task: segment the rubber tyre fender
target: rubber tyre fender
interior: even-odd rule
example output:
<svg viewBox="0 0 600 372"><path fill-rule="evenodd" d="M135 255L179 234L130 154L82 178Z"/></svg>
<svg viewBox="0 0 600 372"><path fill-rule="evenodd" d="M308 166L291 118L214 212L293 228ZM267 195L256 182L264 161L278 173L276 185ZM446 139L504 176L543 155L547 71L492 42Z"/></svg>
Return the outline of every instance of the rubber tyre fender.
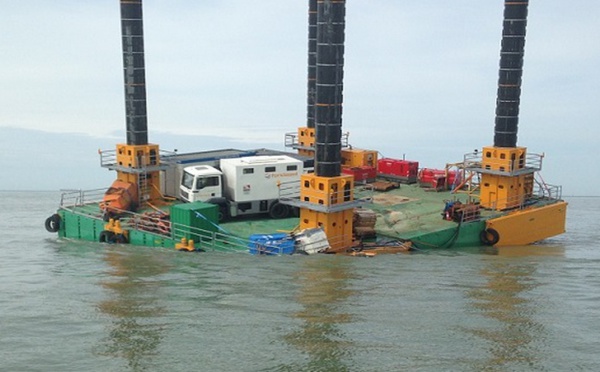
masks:
<svg viewBox="0 0 600 372"><path fill-rule="evenodd" d="M99 236L99 242L104 243L108 243L110 244L115 243L115 235L114 233L110 231L105 230L101 232Z"/></svg>
<svg viewBox="0 0 600 372"><path fill-rule="evenodd" d="M500 239L499 233L494 229L492 228L488 228L483 230L480 234L480 241L485 245L492 246L498 243Z"/></svg>
<svg viewBox="0 0 600 372"><path fill-rule="evenodd" d="M269 210L269 216L274 219L281 219L285 218L289 216L290 210L289 206L281 203L280 202L276 202L271 205L271 206Z"/></svg>
<svg viewBox="0 0 600 372"><path fill-rule="evenodd" d="M53 215L47 218L45 222L45 227L48 232L55 233L59 231L61 223L61 219L60 215L56 214L53 214Z"/></svg>
<svg viewBox="0 0 600 372"><path fill-rule="evenodd" d="M116 234L114 237L114 239L115 243L120 244L127 244L128 242L127 237L123 234Z"/></svg>

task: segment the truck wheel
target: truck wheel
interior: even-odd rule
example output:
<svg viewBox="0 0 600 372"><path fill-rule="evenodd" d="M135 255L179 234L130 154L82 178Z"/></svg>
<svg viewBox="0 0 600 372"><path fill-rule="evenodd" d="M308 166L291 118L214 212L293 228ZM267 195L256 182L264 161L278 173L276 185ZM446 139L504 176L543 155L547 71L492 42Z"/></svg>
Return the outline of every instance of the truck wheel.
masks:
<svg viewBox="0 0 600 372"><path fill-rule="evenodd" d="M289 208L287 205L277 202L275 202L271 207L269 211L269 216L274 219L280 219L288 217L289 213Z"/></svg>
<svg viewBox="0 0 600 372"><path fill-rule="evenodd" d="M218 222L225 222L229 217L228 213L227 206L223 205L220 205L218 211Z"/></svg>

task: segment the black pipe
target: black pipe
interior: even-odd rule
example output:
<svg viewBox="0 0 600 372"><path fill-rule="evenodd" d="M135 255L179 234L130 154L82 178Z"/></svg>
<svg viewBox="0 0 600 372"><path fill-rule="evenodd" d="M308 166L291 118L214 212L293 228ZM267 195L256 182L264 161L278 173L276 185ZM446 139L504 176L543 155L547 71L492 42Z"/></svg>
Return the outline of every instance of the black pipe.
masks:
<svg viewBox="0 0 600 372"><path fill-rule="evenodd" d="M494 147L516 147L517 141L518 118L521 89L521 84L525 39L528 8L528 0L505 0L503 29L501 46L500 63L496 109Z"/></svg>
<svg viewBox="0 0 600 372"><path fill-rule="evenodd" d="M145 73L143 29L142 12L142 0L120 0L122 43L124 74L125 100L127 128L127 145L144 145L148 143L147 128Z"/></svg>
<svg viewBox="0 0 600 372"><path fill-rule="evenodd" d="M317 29L317 69L315 113L316 118L315 165L315 172L317 176L328 177L333 177L341 175L341 128L342 120L344 45L345 15L345 0L318 0Z"/></svg>
<svg viewBox="0 0 600 372"><path fill-rule="evenodd" d="M315 105L316 83L316 65L317 33L317 0L309 0L309 17L308 40L308 71L307 104L307 128L315 128Z"/></svg>

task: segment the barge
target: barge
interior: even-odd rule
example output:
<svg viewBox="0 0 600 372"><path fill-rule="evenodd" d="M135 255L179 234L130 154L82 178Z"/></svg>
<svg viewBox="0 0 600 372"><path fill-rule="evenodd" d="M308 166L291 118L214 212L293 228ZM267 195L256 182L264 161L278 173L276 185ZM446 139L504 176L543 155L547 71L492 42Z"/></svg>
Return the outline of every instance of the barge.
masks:
<svg viewBox="0 0 600 372"><path fill-rule="evenodd" d="M565 232L567 204L561 197L561 187L546 184L539 175L544 155L532 154L516 143L528 1L505 1L494 144L465 155L461 161L447 164L443 170L420 169L416 160L380 158L377 151L350 146L347 134L342 133L342 107L345 1L309 0L309 33L307 125L284 135L287 151L226 149L185 154L167 153L147 141L147 130L142 11L142 0L120 0L127 122L127 142L100 153L100 166L117 172L116 181L107 189L63 192L58 210L46 220L45 228L61 238L196 251L218 250L273 254L303 253L370 254L408 251L412 249L460 248L487 245L496 247L531 244Z"/></svg>

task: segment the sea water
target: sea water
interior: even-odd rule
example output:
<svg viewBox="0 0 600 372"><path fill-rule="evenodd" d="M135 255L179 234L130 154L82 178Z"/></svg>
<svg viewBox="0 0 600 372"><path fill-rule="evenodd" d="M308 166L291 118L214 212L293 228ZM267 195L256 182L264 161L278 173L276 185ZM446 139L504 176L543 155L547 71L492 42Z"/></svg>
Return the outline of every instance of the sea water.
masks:
<svg viewBox="0 0 600 372"><path fill-rule="evenodd" d="M362 258L325 255L305 256L253 256L246 253L182 253L175 250L61 240L44 230L44 220L56 210L60 194L53 192L0 192L0 371L399 371L403 370L436 371L600 370L600 222L600 198L569 198L567 233L533 246L495 249L442 250Z"/></svg>

